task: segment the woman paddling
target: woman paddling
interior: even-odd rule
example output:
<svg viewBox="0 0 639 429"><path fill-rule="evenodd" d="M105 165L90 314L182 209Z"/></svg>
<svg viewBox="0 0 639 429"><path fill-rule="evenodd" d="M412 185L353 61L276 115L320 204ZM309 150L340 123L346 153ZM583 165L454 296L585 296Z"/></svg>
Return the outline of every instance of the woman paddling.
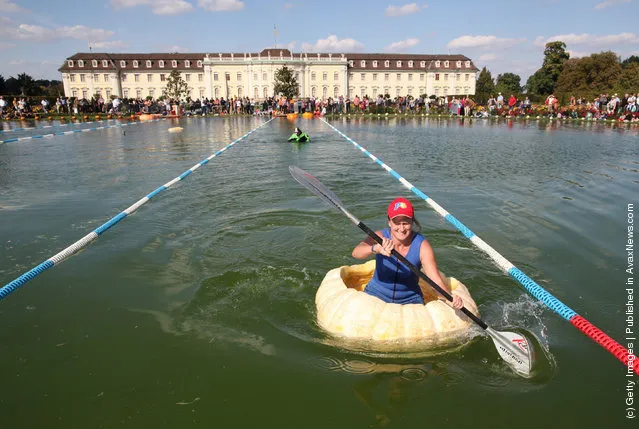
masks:
<svg viewBox="0 0 639 429"><path fill-rule="evenodd" d="M357 259L364 259L376 254L376 266L374 275L366 287L364 292L380 299L385 302L403 304L424 304L424 299L418 283L418 277L406 266L391 255L393 248L414 265L420 269L438 285L453 296L452 308L459 309L463 306L462 299L447 288L440 277L432 247L421 233L421 226L414 216L414 211L410 202L403 198L397 198L390 203L387 211L389 228L375 232L384 240L381 245L369 237L357 245L352 252L352 256ZM412 230L415 225L416 231Z"/></svg>

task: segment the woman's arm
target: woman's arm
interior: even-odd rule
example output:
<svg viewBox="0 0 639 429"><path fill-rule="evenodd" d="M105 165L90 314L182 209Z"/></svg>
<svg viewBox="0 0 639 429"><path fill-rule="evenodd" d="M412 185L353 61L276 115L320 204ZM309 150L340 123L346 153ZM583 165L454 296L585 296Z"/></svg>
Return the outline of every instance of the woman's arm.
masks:
<svg viewBox="0 0 639 429"><path fill-rule="evenodd" d="M428 241L424 240L421 245L420 250L420 258L422 265L422 271L439 286L453 297L452 307L458 309L463 306L463 302L459 296L452 293L450 289L445 285L440 276L435 259L434 253L432 248ZM450 305L450 301L446 300L446 302Z"/></svg>
<svg viewBox="0 0 639 429"><path fill-rule="evenodd" d="M365 259L375 254L382 254L386 256L390 256L393 246L392 240L386 238L382 236L382 232L383 231L379 230L375 232L378 236L383 237L383 241L382 245L379 244L370 237L368 237L363 241L358 244L352 251L352 256L357 259Z"/></svg>

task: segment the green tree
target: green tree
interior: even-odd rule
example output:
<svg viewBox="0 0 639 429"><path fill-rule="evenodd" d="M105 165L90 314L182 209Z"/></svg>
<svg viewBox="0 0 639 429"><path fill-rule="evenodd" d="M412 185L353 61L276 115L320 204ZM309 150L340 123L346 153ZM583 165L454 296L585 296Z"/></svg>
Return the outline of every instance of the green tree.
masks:
<svg viewBox="0 0 639 429"><path fill-rule="evenodd" d="M639 63L639 56L635 55L633 55L625 59L621 64L623 68L625 68L633 64Z"/></svg>
<svg viewBox="0 0 639 429"><path fill-rule="evenodd" d="M4 77L1 74L0 76L0 94L5 94L7 93L6 89L6 85Z"/></svg>
<svg viewBox="0 0 639 429"><path fill-rule="evenodd" d="M35 82L31 76L24 73L20 73L17 78L17 83L21 96L35 95L36 88Z"/></svg>
<svg viewBox="0 0 639 429"><path fill-rule="evenodd" d="M166 91L166 95L171 98L178 99L178 100L189 95L190 93L190 89L187 83L181 76L179 71L173 70L170 74L167 80Z"/></svg>
<svg viewBox="0 0 639 429"><path fill-rule="evenodd" d="M521 81L521 77L513 73L506 73L502 74L499 74L496 81L495 90L502 93L506 98L510 94L519 94L522 92Z"/></svg>
<svg viewBox="0 0 639 429"><path fill-rule="evenodd" d="M488 71L486 67L483 67L476 82L475 101L480 104L485 104L490 96L495 93L495 85L490 71Z"/></svg>
<svg viewBox="0 0 639 429"><path fill-rule="evenodd" d="M620 92L629 93L635 93L637 88L639 88L639 62L634 62L627 65L623 68L622 73L620 77L618 86Z"/></svg>
<svg viewBox="0 0 639 429"><path fill-rule="evenodd" d="M619 89L620 81L622 77L622 68L616 53L608 51L590 55L590 56L568 61L557 82L556 89L556 93L593 97L602 93L608 93Z"/></svg>
<svg viewBox="0 0 639 429"><path fill-rule="evenodd" d="M299 88L298 83L294 74L292 70L285 66L275 72L275 76L274 91L275 94L280 94L287 98L295 98L298 94Z"/></svg>
<svg viewBox="0 0 639 429"><path fill-rule="evenodd" d="M526 84L526 89L530 92L541 95L546 95L553 92L557 81L563 69L564 62L568 60L570 56L565 50L566 44L560 41L546 43L544 54L544 60L541 68L536 71L528 80Z"/></svg>

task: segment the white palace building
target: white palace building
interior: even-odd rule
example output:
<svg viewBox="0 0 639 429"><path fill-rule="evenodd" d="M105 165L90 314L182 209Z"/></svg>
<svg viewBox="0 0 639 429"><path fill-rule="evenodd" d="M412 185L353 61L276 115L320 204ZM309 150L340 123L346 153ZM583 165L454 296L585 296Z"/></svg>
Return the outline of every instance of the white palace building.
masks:
<svg viewBox="0 0 639 429"><path fill-rule="evenodd" d="M66 97L90 98L98 93L106 98L115 95L127 98L158 98L163 94L167 79L173 70L178 70L188 85L191 99L247 97L259 100L275 95L273 91L275 72L284 66L294 71L299 85L299 96L304 97L329 98L363 96L375 97L387 94L393 97L411 95L460 96L475 93L477 67L465 55L432 55L357 53L293 53L287 49L269 48L257 53L157 53L135 54L109 53L78 53L66 59L60 70Z"/></svg>

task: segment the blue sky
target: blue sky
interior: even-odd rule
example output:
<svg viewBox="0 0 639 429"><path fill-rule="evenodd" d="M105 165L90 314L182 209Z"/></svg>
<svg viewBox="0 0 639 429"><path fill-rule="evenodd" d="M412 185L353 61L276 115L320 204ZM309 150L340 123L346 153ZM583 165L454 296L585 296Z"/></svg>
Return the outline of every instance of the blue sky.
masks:
<svg viewBox="0 0 639 429"><path fill-rule="evenodd" d="M639 14L639 0L430 0L419 2L388 0L121 0L0 0L0 74L6 78L25 72L36 78L61 79L57 69L67 57L79 52L87 52L90 43L94 52L256 52L275 45L274 25L277 29L277 46L290 48L295 52L386 52L467 55L480 68L486 65L495 78L498 73L511 72L520 75L523 83L541 64L546 41L562 40L573 57L609 50L614 51L624 59L631 55L639 55L639 30L636 25Z"/></svg>

